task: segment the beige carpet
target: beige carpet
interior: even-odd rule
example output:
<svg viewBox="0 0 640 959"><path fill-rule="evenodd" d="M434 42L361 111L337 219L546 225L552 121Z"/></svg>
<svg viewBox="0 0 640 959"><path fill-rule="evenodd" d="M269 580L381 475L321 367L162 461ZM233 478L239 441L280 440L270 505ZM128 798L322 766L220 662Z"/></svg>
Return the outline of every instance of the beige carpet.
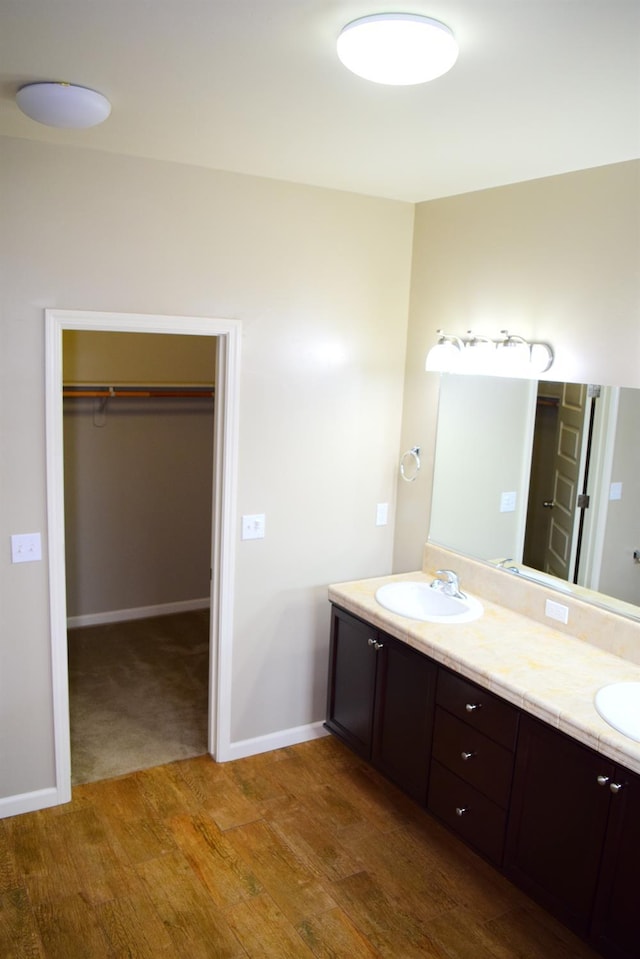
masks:
<svg viewBox="0 0 640 959"><path fill-rule="evenodd" d="M76 784L96 781L207 752L208 702L209 612L205 610L70 630L68 636L69 658L72 781Z"/></svg>

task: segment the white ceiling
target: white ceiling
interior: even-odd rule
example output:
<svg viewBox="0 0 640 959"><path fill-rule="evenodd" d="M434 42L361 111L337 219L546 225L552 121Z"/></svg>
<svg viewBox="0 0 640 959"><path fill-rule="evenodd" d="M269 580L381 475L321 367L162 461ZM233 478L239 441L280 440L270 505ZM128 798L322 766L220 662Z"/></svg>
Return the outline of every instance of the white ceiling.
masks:
<svg viewBox="0 0 640 959"><path fill-rule="evenodd" d="M186 163L415 202L640 157L640 0L311 0L0 0L0 134ZM425 14L448 23L458 38L461 54L452 72L433 82L415 87L381 87L350 74L337 59L334 40L343 24L361 15L392 10ZM112 101L112 115L103 125L86 131L56 131L23 117L13 100L17 87L28 81L66 80L98 89Z"/></svg>

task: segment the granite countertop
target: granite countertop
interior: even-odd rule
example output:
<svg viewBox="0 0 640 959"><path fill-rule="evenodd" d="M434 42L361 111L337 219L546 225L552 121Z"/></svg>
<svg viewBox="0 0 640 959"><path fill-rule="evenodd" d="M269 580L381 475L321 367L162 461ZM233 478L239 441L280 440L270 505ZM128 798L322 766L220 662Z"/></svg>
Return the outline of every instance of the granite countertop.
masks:
<svg viewBox="0 0 640 959"><path fill-rule="evenodd" d="M483 605L484 613L479 619L464 624L438 624L414 620L390 612L378 604L374 595L378 587L388 582L407 580L429 582L434 578L422 571L337 584L329 586L330 601L486 688L614 761L640 774L640 743L619 733L599 716L594 705L594 695L601 686L620 681L640 681L640 666L475 594Z"/></svg>

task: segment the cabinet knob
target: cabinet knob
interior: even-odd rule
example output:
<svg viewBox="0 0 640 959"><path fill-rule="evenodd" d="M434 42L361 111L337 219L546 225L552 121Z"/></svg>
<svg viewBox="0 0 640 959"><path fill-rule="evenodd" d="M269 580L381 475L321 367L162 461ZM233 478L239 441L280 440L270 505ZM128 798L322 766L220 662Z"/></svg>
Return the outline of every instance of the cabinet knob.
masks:
<svg viewBox="0 0 640 959"><path fill-rule="evenodd" d="M463 761L467 761L475 756L477 754L474 752L462 751L461 754L461 758Z"/></svg>
<svg viewBox="0 0 640 959"><path fill-rule="evenodd" d="M610 777L603 775L599 775L597 778L597 784L601 786L603 786L607 785L610 781Z"/></svg>
<svg viewBox="0 0 640 959"><path fill-rule="evenodd" d="M610 791L614 794L617 794L624 788L625 784L623 783L612 782L609 786Z"/></svg>
<svg viewBox="0 0 640 959"><path fill-rule="evenodd" d="M377 651L383 648L384 644L376 641L375 643L374 641L374 649Z"/></svg>
<svg viewBox="0 0 640 959"><path fill-rule="evenodd" d="M373 647L374 646L375 646L377 641L373 638L369 638L368 641L368 645Z"/></svg>
<svg viewBox="0 0 640 959"><path fill-rule="evenodd" d="M482 704L478 703L466 703L465 708L467 712L472 712L476 710L480 709Z"/></svg>
<svg viewBox="0 0 640 959"><path fill-rule="evenodd" d="M460 817L464 816L467 812L468 811L467 807L456 807L455 810L456 815Z"/></svg>

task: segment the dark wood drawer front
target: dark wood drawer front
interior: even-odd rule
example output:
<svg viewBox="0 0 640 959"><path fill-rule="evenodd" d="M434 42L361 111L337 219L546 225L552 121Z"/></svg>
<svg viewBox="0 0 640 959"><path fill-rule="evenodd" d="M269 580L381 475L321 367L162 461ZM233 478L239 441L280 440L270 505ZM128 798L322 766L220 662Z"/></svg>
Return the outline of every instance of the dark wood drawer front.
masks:
<svg viewBox="0 0 640 959"><path fill-rule="evenodd" d="M488 859L498 865L502 864L506 823L506 811L490 800L473 787L450 772L438 762L432 762L429 792L428 809Z"/></svg>
<svg viewBox="0 0 640 959"><path fill-rule="evenodd" d="M507 748L514 750L518 724L518 710L513 706L498 698L470 681L441 668L439 672L436 701L441 706L457 717L493 739Z"/></svg>
<svg viewBox="0 0 640 959"><path fill-rule="evenodd" d="M506 807L510 793L513 769L513 753L438 706L436 712L433 746L433 757L452 772L481 791L486 796L501 806Z"/></svg>

